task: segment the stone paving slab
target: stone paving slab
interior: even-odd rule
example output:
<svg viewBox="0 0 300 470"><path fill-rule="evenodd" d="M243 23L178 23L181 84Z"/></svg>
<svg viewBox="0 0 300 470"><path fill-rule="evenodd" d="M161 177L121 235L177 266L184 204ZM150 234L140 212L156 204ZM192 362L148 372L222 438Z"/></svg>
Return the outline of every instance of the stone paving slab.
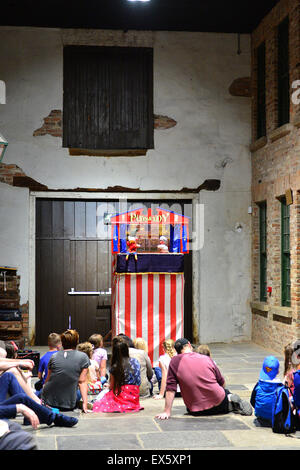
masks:
<svg viewBox="0 0 300 470"><path fill-rule="evenodd" d="M191 433L184 433L182 429L178 431L174 430L170 433L154 434L144 434L139 436L144 449L150 450L165 449L163 450L190 449L201 449L209 447L213 445L219 447L232 447L232 444L221 431L212 431L208 430L202 431L194 431Z"/></svg>
<svg viewBox="0 0 300 470"><path fill-rule="evenodd" d="M232 446L236 448L251 448L259 450L268 450L281 447L287 446L292 446L296 449L300 450L300 439L290 438L283 435L272 433L272 430L268 428L256 428L255 431L251 430L242 432L235 430L229 430L231 431L224 430L223 433Z"/></svg>
<svg viewBox="0 0 300 470"><path fill-rule="evenodd" d="M57 446L56 437L54 436L47 437L43 437L36 435L34 435L38 448L38 450L47 451L57 450Z"/></svg>
<svg viewBox="0 0 300 470"><path fill-rule="evenodd" d="M158 421L159 428L164 432L183 431L191 432L198 431L228 430L234 430L241 429L239 430L252 429L243 422L236 419L232 418L233 414L228 415L222 415L222 417L216 417L218 416L210 417L191 417L187 418L183 417L181 418L173 417L173 419L168 420L164 420Z"/></svg>
<svg viewBox="0 0 300 470"><path fill-rule="evenodd" d="M226 387L231 391L236 390L237 392L237 390L241 391L248 390L248 389L245 385L237 384L233 385L235 384L230 384Z"/></svg>
<svg viewBox="0 0 300 470"><path fill-rule="evenodd" d="M129 433L123 434L106 434L96 435L98 434L90 435L82 435L79 439L74 436L61 436L57 437L57 450L116 450L114 449L123 450L142 450L142 446L139 440L137 435ZM97 465L97 461L93 463Z"/></svg>

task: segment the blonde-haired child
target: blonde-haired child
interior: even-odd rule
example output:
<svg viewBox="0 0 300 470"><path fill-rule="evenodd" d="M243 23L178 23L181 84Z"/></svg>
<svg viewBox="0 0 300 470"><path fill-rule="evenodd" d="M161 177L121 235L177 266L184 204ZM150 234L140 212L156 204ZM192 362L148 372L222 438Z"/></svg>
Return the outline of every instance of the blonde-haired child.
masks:
<svg viewBox="0 0 300 470"><path fill-rule="evenodd" d="M87 355L90 360L90 365L88 369L87 378L88 394L98 394L102 389L102 384L100 376L100 369L99 365L97 361L92 359L93 353L93 345L89 342L85 342L77 345L77 350L83 352Z"/></svg>
<svg viewBox="0 0 300 470"><path fill-rule="evenodd" d="M152 395L153 385L151 381L153 374L152 364L148 355L148 346L145 340L140 337L138 337L133 340L133 346L135 347L129 349L129 355L131 358L135 358L139 361L140 365L141 384L140 385L140 397L147 397Z"/></svg>
<svg viewBox="0 0 300 470"><path fill-rule="evenodd" d="M88 340L88 342L92 344L93 346L93 352L92 359L98 362L100 369L100 377L104 380L106 376L107 351L103 348L103 338L101 334L92 334Z"/></svg>
<svg viewBox="0 0 300 470"><path fill-rule="evenodd" d="M199 345L196 350L197 353L205 355L211 357L211 353L209 348L208 345L204 344L203 345Z"/></svg>
<svg viewBox="0 0 300 470"><path fill-rule="evenodd" d="M159 359L159 366L162 372L160 389L159 394L152 397L156 399L160 399L164 398L165 393L166 389L167 374L169 365L171 360L173 356L177 355L177 353L174 346L175 344L174 340L170 339L166 339L162 344L163 349L165 353L165 354L160 356ZM178 385L177 389L177 393L180 393L180 389Z"/></svg>
<svg viewBox="0 0 300 470"><path fill-rule="evenodd" d="M133 340L134 347L137 349L139 349L144 350L148 355L148 346L146 342L143 338L139 337Z"/></svg>

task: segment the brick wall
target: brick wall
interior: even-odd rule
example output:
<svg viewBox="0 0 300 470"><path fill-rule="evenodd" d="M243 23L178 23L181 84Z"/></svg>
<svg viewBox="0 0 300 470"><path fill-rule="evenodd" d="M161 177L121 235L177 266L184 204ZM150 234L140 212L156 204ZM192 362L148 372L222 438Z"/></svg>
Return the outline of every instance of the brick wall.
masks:
<svg viewBox="0 0 300 470"><path fill-rule="evenodd" d="M251 79L253 95L252 102L252 198L253 202L252 237L252 340L281 353L287 343L300 337L300 262L299 258L300 234L300 105L290 102L290 122L278 128L277 115L277 25L289 14L289 33L290 85L300 77L300 0L282 0L263 20L252 35L252 75ZM293 203L290 207L290 221L291 279L291 307L281 307L281 205L279 199L289 189L293 190ZM256 49L264 40L266 44L266 136L256 140L256 120L257 116L256 103ZM259 255L259 211L257 203L267 201L267 281L273 292L265 304L260 302Z"/></svg>
<svg viewBox="0 0 300 470"><path fill-rule="evenodd" d="M13 185L13 178L16 176L26 176L22 169L20 168L15 164L10 164L0 163L0 181L1 183L5 183L11 185Z"/></svg>

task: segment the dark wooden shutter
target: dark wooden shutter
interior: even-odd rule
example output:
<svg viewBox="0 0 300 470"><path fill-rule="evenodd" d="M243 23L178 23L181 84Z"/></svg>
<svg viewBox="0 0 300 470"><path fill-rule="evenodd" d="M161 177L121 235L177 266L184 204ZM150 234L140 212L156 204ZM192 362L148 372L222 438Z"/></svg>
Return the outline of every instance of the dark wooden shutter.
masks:
<svg viewBox="0 0 300 470"><path fill-rule="evenodd" d="M154 147L153 138L153 50L149 48L137 48L82 46L66 46L64 50L64 80L63 119L63 147L89 149L148 149Z"/></svg>
<svg viewBox="0 0 300 470"><path fill-rule="evenodd" d="M265 69L266 65L265 58L265 41L257 49L257 110L257 139L266 135L266 105L265 96L266 92L265 79Z"/></svg>
<svg viewBox="0 0 300 470"><path fill-rule="evenodd" d="M278 29L278 98L278 126L284 125L289 122L290 114L289 108L290 104L290 97L289 74L289 18L287 17L279 24Z"/></svg>

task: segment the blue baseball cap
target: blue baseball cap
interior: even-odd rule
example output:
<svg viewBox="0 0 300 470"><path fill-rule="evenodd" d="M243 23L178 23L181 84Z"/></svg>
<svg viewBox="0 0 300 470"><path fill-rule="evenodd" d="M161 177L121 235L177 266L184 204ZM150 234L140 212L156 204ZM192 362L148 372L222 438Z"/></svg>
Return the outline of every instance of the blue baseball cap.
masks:
<svg viewBox="0 0 300 470"><path fill-rule="evenodd" d="M277 358L273 356L267 356L264 360L262 368L260 372L259 378L263 380L272 380L275 378L279 371L279 362Z"/></svg>

